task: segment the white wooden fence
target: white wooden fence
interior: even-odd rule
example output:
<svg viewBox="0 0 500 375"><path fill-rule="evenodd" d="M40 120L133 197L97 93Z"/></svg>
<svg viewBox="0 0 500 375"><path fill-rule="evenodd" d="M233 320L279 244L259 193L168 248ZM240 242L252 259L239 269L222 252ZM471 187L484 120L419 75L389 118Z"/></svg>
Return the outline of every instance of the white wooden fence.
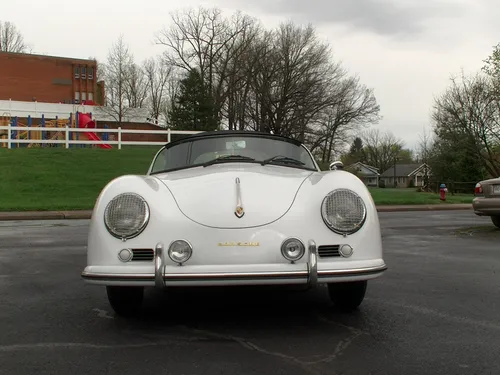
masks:
<svg viewBox="0 0 500 375"><path fill-rule="evenodd" d="M54 127L44 127L34 126L30 127L24 126L14 126L10 125L4 126L0 126L0 146L5 147L5 143L10 150L13 145L26 144L64 144L66 149L73 145L116 145L119 150L124 145L134 145L147 146L152 145L161 146L167 143L171 142L171 134L194 134L201 133L201 131L192 131L162 130L149 130L123 129L120 127L116 129L90 128ZM13 130L18 134L22 132L48 132L55 133L59 132L64 134L64 139L31 139L31 136L24 139L17 139L17 137L13 137ZM116 140L72 140L72 133L101 133L116 134ZM123 134L139 134L162 135L166 135L166 141L122 141Z"/></svg>

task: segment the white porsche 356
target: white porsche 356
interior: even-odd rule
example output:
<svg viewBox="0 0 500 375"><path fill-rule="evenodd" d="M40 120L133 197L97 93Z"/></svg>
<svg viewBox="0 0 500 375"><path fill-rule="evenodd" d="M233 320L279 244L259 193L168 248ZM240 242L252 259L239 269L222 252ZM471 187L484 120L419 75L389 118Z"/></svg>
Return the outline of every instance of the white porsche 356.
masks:
<svg viewBox="0 0 500 375"><path fill-rule="evenodd" d="M381 234L377 211L369 191L360 179L342 168L341 163L332 163L329 171L321 171L309 150L299 141L266 133L243 131L215 131L199 133L167 144L156 154L146 175L124 175L113 180L101 191L94 208L89 228L87 265L81 275L86 282L106 286L109 303L118 315L130 315L140 310L145 287L208 286L298 284L313 287L319 283L327 284L330 298L340 308L350 310L357 308L364 298L368 280L380 276L387 268L383 258Z"/></svg>

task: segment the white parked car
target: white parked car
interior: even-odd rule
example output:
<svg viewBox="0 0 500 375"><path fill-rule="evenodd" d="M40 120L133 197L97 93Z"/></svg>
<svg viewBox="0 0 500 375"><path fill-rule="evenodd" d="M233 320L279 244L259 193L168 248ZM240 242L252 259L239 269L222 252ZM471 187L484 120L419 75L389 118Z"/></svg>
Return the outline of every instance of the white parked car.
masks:
<svg viewBox="0 0 500 375"><path fill-rule="evenodd" d="M368 280L380 276L388 268L384 262L378 214L371 196L364 183L353 174L342 170L341 163L332 163L330 171L321 171L309 150L298 141L266 133L241 131L216 131L196 134L167 144L157 153L146 175L124 175L113 180L103 189L95 204L89 228L87 265L82 274L86 282L106 286L109 301L116 313L126 316L138 312L143 300L144 287L244 285L304 284L314 288L318 283L327 284L330 298L340 308L350 310L357 308L364 298Z"/></svg>

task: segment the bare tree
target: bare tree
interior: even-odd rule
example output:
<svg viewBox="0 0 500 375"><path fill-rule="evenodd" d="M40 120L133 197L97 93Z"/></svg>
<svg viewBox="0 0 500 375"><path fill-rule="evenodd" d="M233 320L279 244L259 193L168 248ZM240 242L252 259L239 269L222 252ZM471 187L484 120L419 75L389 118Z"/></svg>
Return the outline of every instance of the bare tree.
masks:
<svg viewBox="0 0 500 375"><path fill-rule="evenodd" d="M171 26L160 31L156 37L156 43L167 47L167 51L165 51L165 60L172 65L185 70L188 72L197 67L204 79L213 61L213 45L216 40L217 34L220 28L221 18L221 11L216 8L207 9L200 7L195 10L191 8L187 10L173 12L170 14L172 22Z"/></svg>
<svg viewBox="0 0 500 375"><path fill-rule="evenodd" d="M159 117L158 119L169 127L172 125L169 122L169 114L173 108L180 91L180 82L185 76L184 70L177 69L173 67L166 81L165 89L165 93L160 105Z"/></svg>
<svg viewBox="0 0 500 375"><path fill-rule="evenodd" d="M23 35L21 33L14 24L8 21L4 22L0 21L0 51L4 52L8 52L23 53L30 51L31 53L31 48L25 43Z"/></svg>
<svg viewBox="0 0 500 375"><path fill-rule="evenodd" d="M127 113L130 106L127 95L131 68L133 64L133 58L128 48L124 42L123 36L120 36L116 42L112 46L108 54L107 61L105 68L105 72L107 105L101 109L109 114L120 124L121 124Z"/></svg>
<svg viewBox="0 0 500 375"><path fill-rule="evenodd" d="M227 120L228 129L234 129L238 127L241 129L245 129L245 113L250 85L252 62L255 56L252 56L252 47L261 35L262 27L258 21L237 11L229 21L228 19L229 26L226 30L226 35L223 39L227 40L220 52L220 56L215 65L215 74L216 80L213 95L216 101L219 105L219 118Z"/></svg>
<svg viewBox="0 0 500 375"><path fill-rule="evenodd" d="M489 57L483 61L486 64L482 67L482 71L489 75L491 77L495 79L497 85L500 85L500 43L493 47L493 51Z"/></svg>
<svg viewBox="0 0 500 375"><path fill-rule="evenodd" d="M188 72L197 67L203 80L209 87L212 93L214 68L222 44L221 37L224 33L226 25L221 15L221 10L216 8L207 9L199 6L197 9L190 9L183 11L171 12L172 25L168 28L164 29L157 34L156 42L167 47L164 56L166 62L170 65L184 70Z"/></svg>
<svg viewBox="0 0 500 375"><path fill-rule="evenodd" d="M252 75L252 97L250 101L253 107L249 115L253 122L255 130L270 131L276 134L288 135L304 140L307 132L307 125L320 115L321 111L332 104L331 87L337 85L340 79L345 76L345 72L340 65L332 62L328 45L319 41L312 26L301 27L289 22L281 24L275 31L264 33L255 50L255 63Z"/></svg>
<svg viewBox="0 0 500 375"><path fill-rule="evenodd" d="M286 21L274 30L265 30L257 20L239 12L234 13L231 18L224 18L218 8L200 8L171 13L172 25L157 34L156 42L166 47L164 58L167 65L183 71L189 71L194 68L198 69L215 102L218 121L224 122L229 129L244 129L266 131L298 138L324 151L325 158L337 151L352 129L377 121L379 109L372 91L360 84L358 78L348 76L347 71L333 60L328 44L320 41L312 25L302 27Z"/></svg>
<svg viewBox="0 0 500 375"><path fill-rule="evenodd" d="M455 141L458 147L473 153L480 158L485 169L492 175L496 176L500 175L500 103L497 88L492 79L479 73L468 77L463 72L459 78L452 77L450 86L440 97L436 98L432 115L435 125L435 130L438 137Z"/></svg>
<svg viewBox="0 0 500 375"><path fill-rule="evenodd" d="M244 66L243 77L244 80L243 91L240 95L239 100L244 102L239 109L239 115L240 129L244 128L253 130L264 131L271 131L268 118L269 114L272 110L268 104L272 100L270 91L272 86L277 84L272 83L279 70L279 66L276 62L277 58L273 44L274 35L273 31L264 30L254 41L251 45L250 49L243 60L239 62L240 66Z"/></svg>
<svg viewBox="0 0 500 375"><path fill-rule="evenodd" d="M419 136L419 140L415 148L415 153L417 160L417 162L428 163L429 158L431 157L434 141L431 135L423 128L423 133Z"/></svg>
<svg viewBox="0 0 500 375"><path fill-rule="evenodd" d="M171 65L163 63L161 59L157 58L149 58L143 63L145 75L147 80L147 88L149 93L150 105L150 115L152 119L159 120L161 112L169 93L168 90L169 78L171 78L172 71L173 69Z"/></svg>
<svg viewBox="0 0 500 375"><path fill-rule="evenodd" d="M382 133L379 129L371 129L362 133L361 138L364 144L363 153L364 161L368 164L376 167L382 172L386 170L397 162L397 158L403 148L404 144L402 140L397 138L390 132L386 132Z"/></svg>
<svg viewBox="0 0 500 375"><path fill-rule="evenodd" d="M230 20L223 18L221 10L217 8L200 8L171 13L172 25L158 33L156 37L156 43L166 46L165 59L167 64L184 70L188 72L195 68L199 70L203 80L213 97L217 111L218 121L222 118L222 111L227 95L227 79L229 75L230 63L242 48L241 40L253 22L251 18L238 13Z"/></svg>
<svg viewBox="0 0 500 375"><path fill-rule="evenodd" d="M143 108L147 104L148 98L148 79L143 68L134 63L129 66L128 70L126 82L126 96L129 107L134 108Z"/></svg>
<svg viewBox="0 0 500 375"><path fill-rule="evenodd" d="M356 134L370 124L376 124L380 118L379 114L380 106L378 105L372 90L361 84L358 77L349 77L340 81L338 85L334 85L331 93L332 103L322 113L318 122L319 128L314 132L315 138L310 145L313 150L317 147L322 148L321 157L322 162L330 162L335 152L351 141L352 136Z"/></svg>

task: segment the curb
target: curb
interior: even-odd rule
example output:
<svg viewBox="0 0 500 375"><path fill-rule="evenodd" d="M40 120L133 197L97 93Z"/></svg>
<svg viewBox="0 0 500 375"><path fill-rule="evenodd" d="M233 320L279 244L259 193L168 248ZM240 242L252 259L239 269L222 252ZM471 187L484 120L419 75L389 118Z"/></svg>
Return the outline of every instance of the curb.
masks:
<svg viewBox="0 0 500 375"><path fill-rule="evenodd" d="M30 220L54 220L77 219L90 219L93 210L80 210L78 211L26 211L0 212L0 221Z"/></svg>
<svg viewBox="0 0 500 375"><path fill-rule="evenodd" d="M472 204L437 204L435 205L387 205L377 206L377 212L396 212L419 211L444 211L467 210L473 210Z"/></svg>
<svg viewBox="0 0 500 375"><path fill-rule="evenodd" d="M17 211L13 212L0 212L0 221L33 220L56 220L79 219L91 219L92 210L79 210L77 211L27 211L21 212ZM397 212L420 211L443 211L466 210L472 210L472 204L439 204L435 205L383 205L377 207L377 212Z"/></svg>

